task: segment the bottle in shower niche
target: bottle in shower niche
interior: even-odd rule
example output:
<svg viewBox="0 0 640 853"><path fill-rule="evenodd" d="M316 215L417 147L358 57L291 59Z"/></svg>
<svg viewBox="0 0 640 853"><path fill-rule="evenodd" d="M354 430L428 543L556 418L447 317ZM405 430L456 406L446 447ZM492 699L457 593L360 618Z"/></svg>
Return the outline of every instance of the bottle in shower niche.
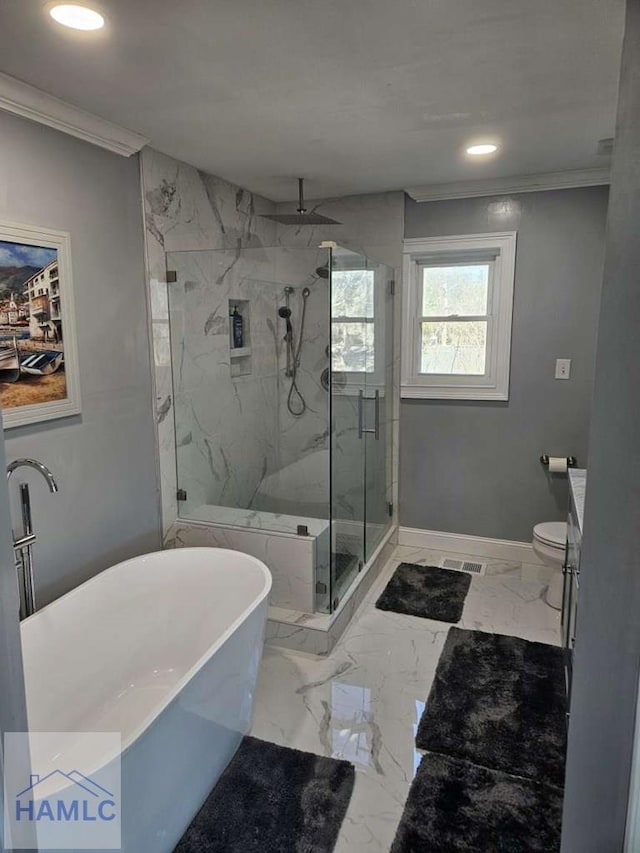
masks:
<svg viewBox="0 0 640 853"><path fill-rule="evenodd" d="M238 310L238 306L234 306L231 316L231 340L232 348L237 349L244 347L244 319Z"/></svg>

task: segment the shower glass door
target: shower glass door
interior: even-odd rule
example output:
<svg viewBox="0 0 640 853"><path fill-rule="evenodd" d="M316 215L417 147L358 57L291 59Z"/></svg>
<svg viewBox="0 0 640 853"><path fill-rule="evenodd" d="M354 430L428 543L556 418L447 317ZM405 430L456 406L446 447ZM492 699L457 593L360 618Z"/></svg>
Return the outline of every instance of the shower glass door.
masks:
<svg viewBox="0 0 640 853"><path fill-rule="evenodd" d="M390 525L391 460L392 350L393 315L389 268L371 261L363 255L339 247L332 249L331 268L331 315L332 337L331 364L331 511L332 527L331 603L334 610L360 570L375 551Z"/></svg>
<svg viewBox="0 0 640 853"><path fill-rule="evenodd" d="M331 252L330 302L331 306L331 380L330 384L331 432L331 569L330 574L331 596L331 609L335 610L348 588L365 564L365 444L363 440L363 405L367 339L366 322L361 319L369 313L368 295L363 274L366 258L347 250L336 247Z"/></svg>
<svg viewBox="0 0 640 853"><path fill-rule="evenodd" d="M363 398L365 430L363 437L365 447L365 562L371 558L391 525L392 506L392 443L393 319L392 270L385 265L370 262L367 270L369 297L371 308Z"/></svg>
<svg viewBox="0 0 640 853"><path fill-rule="evenodd" d="M328 250L318 248L270 246L234 248L167 253L168 270L172 273L167 289L168 325L153 330L156 340L163 331L164 349L155 348L171 375L174 420L178 515L180 519L325 539L324 553L329 551L329 395L321 377L328 366L329 322L328 299ZM321 563L324 574L317 582L328 590L328 558Z"/></svg>

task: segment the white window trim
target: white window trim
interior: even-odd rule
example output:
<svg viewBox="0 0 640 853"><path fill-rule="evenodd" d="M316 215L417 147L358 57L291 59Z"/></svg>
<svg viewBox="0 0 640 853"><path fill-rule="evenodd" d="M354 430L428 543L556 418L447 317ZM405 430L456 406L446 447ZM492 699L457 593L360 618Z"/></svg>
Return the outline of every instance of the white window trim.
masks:
<svg viewBox="0 0 640 853"><path fill-rule="evenodd" d="M411 239L404 240L403 269L403 308L401 397L424 399L488 400L505 401L509 399L510 359L517 231ZM452 256L474 253L494 253L492 301L490 309L493 331L487 343L487 374L482 377L419 374L417 367L418 340L419 328L418 323L420 290L419 271L421 264L437 261L440 255L450 261Z"/></svg>

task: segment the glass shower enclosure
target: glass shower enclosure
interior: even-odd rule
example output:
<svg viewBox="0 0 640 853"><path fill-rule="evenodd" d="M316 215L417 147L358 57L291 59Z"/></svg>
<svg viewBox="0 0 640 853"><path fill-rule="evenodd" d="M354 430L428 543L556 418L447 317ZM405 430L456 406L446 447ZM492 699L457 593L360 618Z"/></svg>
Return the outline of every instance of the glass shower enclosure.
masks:
<svg viewBox="0 0 640 853"><path fill-rule="evenodd" d="M383 540L391 525L393 327L392 270L360 254L330 243L317 247L255 246L167 253L167 268L176 274L168 289L176 445L178 513L180 520L257 529L285 535L324 537L330 545L328 559L317 563L314 582L316 611L332 613Z"/></svg>

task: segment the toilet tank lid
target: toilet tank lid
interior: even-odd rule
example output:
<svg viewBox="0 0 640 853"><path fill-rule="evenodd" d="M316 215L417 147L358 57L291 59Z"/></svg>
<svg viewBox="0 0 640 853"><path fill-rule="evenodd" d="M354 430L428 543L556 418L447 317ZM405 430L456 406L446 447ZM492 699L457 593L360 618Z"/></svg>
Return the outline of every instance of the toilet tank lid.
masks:
<svg viewBox="0 0 640 853"><path fill-rule="evenodd" d="M567 524L564 522L545 522L537 524L534 528L534 536L540 541L553 547L564 548L566 543L567 531Z"/></svg>

